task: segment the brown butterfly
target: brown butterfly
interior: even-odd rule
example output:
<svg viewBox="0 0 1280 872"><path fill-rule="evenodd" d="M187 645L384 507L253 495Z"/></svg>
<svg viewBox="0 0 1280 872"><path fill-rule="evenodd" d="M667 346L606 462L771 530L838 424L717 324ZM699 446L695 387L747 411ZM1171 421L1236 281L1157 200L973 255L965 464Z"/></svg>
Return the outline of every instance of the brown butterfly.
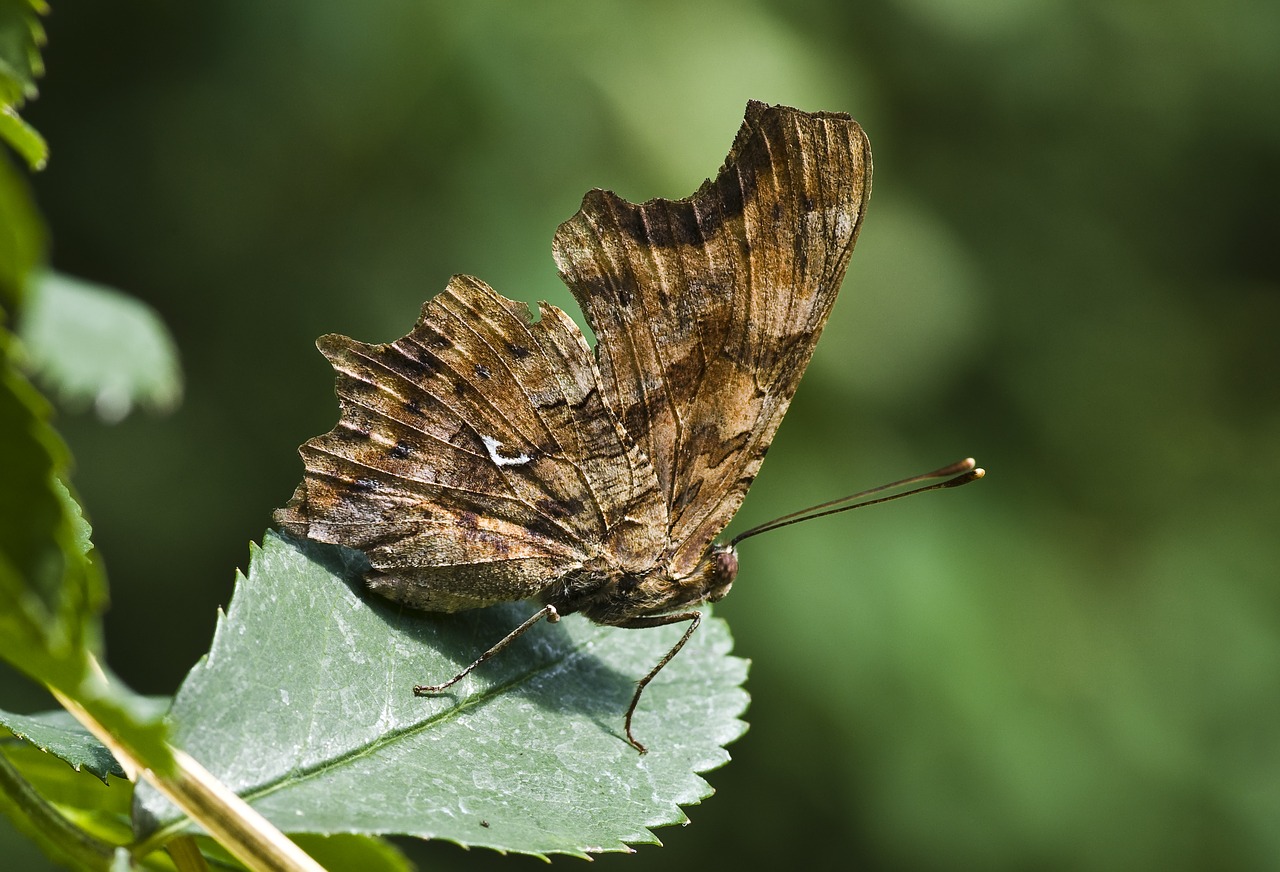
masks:
<svg viewBox="0 0 1280 872"><path fill-rule="evenodd" d="M600 624L636 629L689 621L684 636L638 686L626 716L626 739L643 753L630 725L643 688L685 643L701 620L695 605L719 600L729 591L739 566L734 546L712 544L738 509L782 420L837 295L871 192L871 155L867 137L851 117L752 103L723 168L690 198L632 204L607 191L594 190L554 237L555 262L598 338L594 353L571 318L544 302L537 317L472 276L457 276L424 309L411 334L390 344L372 345L330 334L316 343L335 369L342 414L335 429L300 446L306 477L274 521L289 534L361 549L372 563L367 585L377 593L416 609L449 613L533 596L545 606L449 683L414 689L417 694L440 692L538 621L577 612Z"/></svg>

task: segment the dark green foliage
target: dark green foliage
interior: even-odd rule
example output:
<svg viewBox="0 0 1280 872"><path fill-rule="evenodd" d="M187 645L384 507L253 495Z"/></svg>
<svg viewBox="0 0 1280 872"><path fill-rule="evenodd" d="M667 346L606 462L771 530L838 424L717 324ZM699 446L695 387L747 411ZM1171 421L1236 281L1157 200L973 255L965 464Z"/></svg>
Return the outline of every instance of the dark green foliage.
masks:
<svg viewBox="0 0 1280 872"><path fill-rule="evenodd" d="M48 157L47 146L42 137L19 117L18 112L26 101L37 96L36 80L44 73L40 49L44 41L44 33L39 16L49 10L43 0L0 0L0 141L8 144L34 169L42 169Z"/></svg>

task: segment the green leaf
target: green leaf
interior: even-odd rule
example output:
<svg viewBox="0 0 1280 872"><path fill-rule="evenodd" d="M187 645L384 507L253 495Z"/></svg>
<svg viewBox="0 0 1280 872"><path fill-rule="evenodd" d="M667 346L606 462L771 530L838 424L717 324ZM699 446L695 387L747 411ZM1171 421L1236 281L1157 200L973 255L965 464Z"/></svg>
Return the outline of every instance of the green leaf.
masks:
<svg viewBox="0 0 1280 872"><path fill-rule="evenodd" d="M31 285L19 329L28 367L69 406L91 405L103 419L113 423L125 417L136 404L158 410L169 410L181 400L182 382L176 346L157 314L149 306L121 292L54 272L44 272Z"/></svg>
<svg viewBox="0 0 1280 872"><path fill-rule="evenodd" d="M69 459L64 445L48 423L48 404L11 364L12 338L0 331L0 456L5 459L5 474L0 477L0 654L34 676L62 687L74 687L84 674L86 653L96 647L96 613L106 594L101 574L88 552L84 521L64 485Z"/></svg>
<svg viewBox="0 0 1280 872"><path fill-rule="evenodd" d="M165 728L153 707L107 676L92 662L99 645L99 613L105 602L105 582L92 550L90 531L65 483L70 459L64 445L48 423L49 405L12 364L13 337L0 328L0 456L5 464L0 479L0 655L36 680L63 693L134 750L149 767L165 772L173 764L164 740Z"/></svg>
<svg viewBox="0 0 1280 872"><path fill-rule="evenodd" d="M48 6L40 0L0 0L0 100L10 104L37 96L36 79L45 73L39 49L45 42L45 34L38 16L48 13Z"/></svg>
<svg viewBox="0 0 1280 872"><path fill-rule="evenodd" d="M0 753L0 813L9 818L16 828L37 843L49 857L73 869L105 869L116 851L115 845L97 837L71 821L25 780L6 756Z"/></svg>
<svg viewBox="0 0 1280 872"><path fill-rule="evenodd" d="M43 139L19 118L17 111L25 102L37 96L36 79L44 73L40 50L45 41L45 33L38 17L48 11L47 5L39 0L0 0L0 137L16 149L34 170L42 169L47 161L48 151Z"/></svg>
<svg viewBox="0 0 1280 872"><path fill-rule="evenodd" d="M351 834L318 835L312 834L299 834L294 839L298 845L326 869L358 869L362 872L412 872L414 867L400 850L390 843L380 838Z"/></svg>
<svg viewBox="0 0 1280 872"><path fill-rule="evenodd" d="M130 803L133 792L131 783L114 776L102 781L85 771L74 771L64 761L29 744L15 739L0 741L0 753L29 787L34 796L24 798L22 790L12 791L13 785L6 785L10 803L7 813L23 831L43 830L55 835L60 843L70 842L85 847L98 843L108 846L127 844L132 840L129 818ZM106 851L94 850L93 855L104 856Z"/></svg>
<svg viewBox="0 0 1280 872"><path fill-rule="evenodd" d="M48 158L48 146L43 137L20 117L12 106L0 106L0 138L9 143L28 164L34 170L44 169Z"/></svg>
<svg viewBox="0 0 1280 872"><path fill-rule="evenodd" d="M682 625L641 631L599 627L577 616L536 627L444 696L414 698L412 685L449 677L532 612L526 603L452 615L426 615L408 611L365 593L359 576L366 563L354 552L283 539L269 532L262 548L255 547L226 614L220 617L211 651L188 675L171 710L175 741L287 833L404 833L535 855L627 850L627 844L656 841L647 828L686 821L678 806L699 802L713 791L698 775L729 760L723 746L743 733L745 661L728 655L731 642L725 623L709 619L646 692L635 719L635 731L651 750L642 757L622 738L623 716L637 679L653 666L683 632ZM154 845L184 830L179 814L151 790L139 788L135 823Z"/></svg>
<svg viewBox="0 0 1280 872"><path fill-rule="evenodd" d="M114 773L103 779L90 772L87 766L78 770L72 769L62 757L44 751L27 741L11 737L0 739L0 751L41 796L60 808L65 813L70 811L103 813L128 822L133 788L131 783ZM117 841L123 842L132 840L127 831L126 837Z"/></svg>
<svg viewBox="0 0 1280 872"><path fill-rule="evenodd" d="M82 865L102 869L112 846L129 844L134 840L129 815L134 785L113 775L103 782L84 771L75 772L61 760L26 743L11 739L0 742L0 753L46 804L45 811L62 817L66 829L51 839L44 838L39 830L52 831L57 821L34 816L19 792L18 801L5 810L22 831L29 833L53 856L63 856L65 845L79 843ZM211 839L196 839L198 847L215 860L209 864L212 869L243 869L243 865L231 860ZM157 852L140 859L133 868L158 869L174 872L174 864L164 852ZM85 854L83 847L97 843L107 846L108 850ZM54 712L47 715L56 722L62 713ZM152 704L168 701L154 698Z"/></svg>
<svg viewBox="0 0 1280 872"><path fill-rule="evenodd" d="M46 231L34 204L27 182L4 155L0 153L0 306L14 312L25 297L28 280L36 266L44 260L46 247Z"/></svg>
<svg viewBox="0 0 1280 872"><path fill-rule="evenodd" d="M30 715L19 715L0 710L0 724L17 738L24 740L42 751L62 759L77 771L84 770L106 782L109 774L122 778L125 774L109 750L96 739L67 712L60 710Z"/></svg>

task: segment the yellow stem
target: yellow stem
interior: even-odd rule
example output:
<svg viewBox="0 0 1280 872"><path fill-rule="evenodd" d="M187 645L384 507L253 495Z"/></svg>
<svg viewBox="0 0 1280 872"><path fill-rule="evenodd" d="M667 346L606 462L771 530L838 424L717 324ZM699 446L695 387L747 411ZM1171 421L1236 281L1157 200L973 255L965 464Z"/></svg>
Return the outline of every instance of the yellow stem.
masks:
<svg viewBox="0 0 1280 872"><path fill-rule="evenodd" d="M146 780L250 869L274 872L324 872L323 868L254 809L205 769L200 763L180 749L172 748L176 767L173 776L158 776L90 714L74 701L54 689L57 699L78 721L107 747L126 770Z"/></svg>

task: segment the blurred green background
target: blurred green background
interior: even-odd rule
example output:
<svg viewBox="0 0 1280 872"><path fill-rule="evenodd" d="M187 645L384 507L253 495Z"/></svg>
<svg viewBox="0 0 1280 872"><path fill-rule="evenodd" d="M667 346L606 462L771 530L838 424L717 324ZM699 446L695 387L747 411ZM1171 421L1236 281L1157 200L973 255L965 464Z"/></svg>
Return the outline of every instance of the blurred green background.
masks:
<svg viewBox="0 0 1280 872"><path fill-rule="evenodd" d="M721 164L749 98L854 114L875 148L875 197L839 303L765 467L734 528L973 453L991 473L984 484L793 528L745 543L736 591L719 608L752 661L750 727L687 828L658 831L667 846L599 860L608 868L752 868L806 860L821 869L1255 869L1280 867L1280 557L1275 488L1280 467L1280 233L1280 4L1242 0L986 0L607 2L57 2L48 18L47 77L26 116L51 142L51 164L32 181L52 231L56 268L133 292L159 309L183 349L188 394L178 413L106 426L88 414L62 416L114 596L106 627L109 662L137 691L170 694L210 642L216 607L229 599L233 572L302 474L295 447L336 420L331 372L311 343L325 331L381 342L400 336L453 272L474 273L514 298L573 306L550 260L551 234L594 186L634 199L685 196ZM538 862L438 844L408 849L435 868L541 867ZM43 706L37 692L5 671L0 694L7 708ZM0 820L3 856L32 869L45 862Z"/></svg>

